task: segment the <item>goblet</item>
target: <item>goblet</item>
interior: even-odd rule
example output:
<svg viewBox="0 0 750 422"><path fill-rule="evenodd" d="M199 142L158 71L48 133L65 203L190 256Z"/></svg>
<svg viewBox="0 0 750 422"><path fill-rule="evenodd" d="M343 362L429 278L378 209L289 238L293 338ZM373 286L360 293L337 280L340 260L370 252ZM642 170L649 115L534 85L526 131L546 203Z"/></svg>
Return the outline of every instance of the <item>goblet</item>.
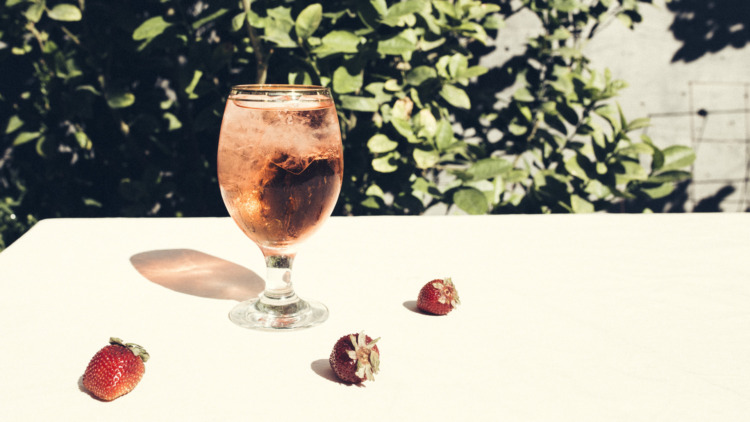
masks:
<svg viewBox="0 0 750 422"><path fill-rule="evenodd" d="M326 320L329 311L322 303L299 299L292 286L292 266L299 244L319 229L331 214L340 192L343 176L343 154L339 122L329 89L321 86L295 85L239 85L232 88L226 104L220 132L217 162L218 179L222 197L229 214L242 231L258 245L265 258L267 273L264 291L256 298L242 302L231 310L230 319L240 326L258 329L294 329L314 326Z"/></svg>

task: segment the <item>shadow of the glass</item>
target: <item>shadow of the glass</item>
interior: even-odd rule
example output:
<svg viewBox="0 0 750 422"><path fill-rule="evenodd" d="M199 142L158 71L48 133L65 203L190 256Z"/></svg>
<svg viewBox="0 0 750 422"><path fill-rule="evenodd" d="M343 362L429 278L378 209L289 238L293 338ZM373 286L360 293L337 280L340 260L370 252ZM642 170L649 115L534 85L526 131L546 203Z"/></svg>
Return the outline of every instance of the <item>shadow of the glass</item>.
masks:
<svg viewBox="0 0 750 422"><path fill-rule="evenodd" d="M147 251L131 256L130 261L136 270L147 279L166 288L179 292L201 297L242 301L256 297L264 290L265 284L262 278L253 271L234 263L202 252L190 249L168 249Z"/></svg>

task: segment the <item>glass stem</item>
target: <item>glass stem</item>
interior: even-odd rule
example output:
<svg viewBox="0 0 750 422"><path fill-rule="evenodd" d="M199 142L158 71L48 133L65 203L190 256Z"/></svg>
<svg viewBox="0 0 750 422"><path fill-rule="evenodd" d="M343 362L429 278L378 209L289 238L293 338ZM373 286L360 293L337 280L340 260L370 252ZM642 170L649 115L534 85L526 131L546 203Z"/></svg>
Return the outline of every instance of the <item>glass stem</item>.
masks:
<svg viewBox="0 0 750 422"><path fill-rule="evenodd" d="M297 301L298 299L293 289L291 279L294 255L266 255L265 260L267 269L266 286L260 300L266 304L271 305L285 305Z"/></svg>

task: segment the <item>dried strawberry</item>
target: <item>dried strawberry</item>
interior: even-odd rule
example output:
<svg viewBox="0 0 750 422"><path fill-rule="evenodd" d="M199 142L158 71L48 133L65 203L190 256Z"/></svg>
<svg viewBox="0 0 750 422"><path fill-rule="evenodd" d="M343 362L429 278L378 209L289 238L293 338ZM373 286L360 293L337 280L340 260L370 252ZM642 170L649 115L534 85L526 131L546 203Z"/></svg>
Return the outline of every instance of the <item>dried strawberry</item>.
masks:
<svg viewBox="0 0 750 422"><path fill-rule="evenodd" d="M450 277L442 279L436 279L431 281L424 285L420 291L417 302L417 307L424 312L439 315L444 315L448 313L455 307L460 304L458 293Z"/></svg>
<svg viewBox="0 0 750 422"><path fill-rule="evenodd" d="M90 361L83 376L83 385L91 394L105 401L111 401L133 390L141 379L145 371L144 363L148 360L149 356L145 349L134 343L124 343L119 338L111 337L110 344L97 352Z"/></svg>
<svg viewBox="0 0 750 422"><path fill-rule="evenodd" d="M329 359L329 363L336 374L342 381L358 384L366 380L374 381L373 374L378 373L379 369L379 349L375 344L380 338L374 340L362 332L358 334L353 334L342 336L335 344Z"/></svg>

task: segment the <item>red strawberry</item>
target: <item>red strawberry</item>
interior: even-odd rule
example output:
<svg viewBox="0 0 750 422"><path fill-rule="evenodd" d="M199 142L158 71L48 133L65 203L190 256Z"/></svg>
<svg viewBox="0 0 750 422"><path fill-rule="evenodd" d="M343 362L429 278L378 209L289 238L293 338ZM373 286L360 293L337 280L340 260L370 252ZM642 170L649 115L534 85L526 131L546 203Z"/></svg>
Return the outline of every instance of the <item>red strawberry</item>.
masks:
<svg viewBox="0 0 750 422"><path fill-rule="evenodd" d="M341 337L335 344L329 359L329 362L336 375L343 381L357 384L366 380L374 381L373 374L378 373L379 367L379 352L378 348L375 344L380 338L374 340L362 332L358 334L352 334Z"/></svg>
<svg viewBox="0 0 750 422"><path fill-rule="evenodd" d="M83 386L96 397L106 401L113 400L132 391L141 379L145 371L144 362L148 361L149 355L145 349L138 345L131 343L124 343L120 339L112 337L109 345L104 347L95 354L89 363L83 376Z"/></svg>
<svg viewBox="0 0 750 422"><path fill-rule="evenodd" d="M446 277L445 279L436 279L431 281L424 285L420 291L417 302L417 307L424 312L439 315L444 315L448 313L455 307L460 304L458 293L451 279Z"/></svg>

